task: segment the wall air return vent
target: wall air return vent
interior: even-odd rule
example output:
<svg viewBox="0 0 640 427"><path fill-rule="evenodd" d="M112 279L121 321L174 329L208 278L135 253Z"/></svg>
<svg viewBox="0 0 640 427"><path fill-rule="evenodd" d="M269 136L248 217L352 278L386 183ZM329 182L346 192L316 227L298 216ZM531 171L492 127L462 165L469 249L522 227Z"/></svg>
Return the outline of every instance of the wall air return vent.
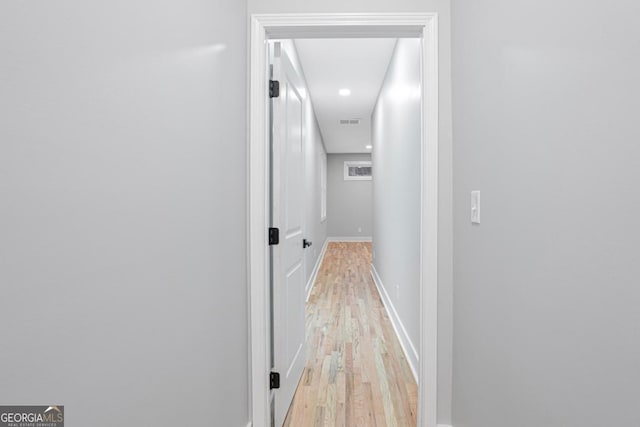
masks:
<svg viewBox="0 0 640 427"><path fill-rule="evenodd" d="M344 181L357 180L372 180L372 162L368 161L344 161Z"/></svg>

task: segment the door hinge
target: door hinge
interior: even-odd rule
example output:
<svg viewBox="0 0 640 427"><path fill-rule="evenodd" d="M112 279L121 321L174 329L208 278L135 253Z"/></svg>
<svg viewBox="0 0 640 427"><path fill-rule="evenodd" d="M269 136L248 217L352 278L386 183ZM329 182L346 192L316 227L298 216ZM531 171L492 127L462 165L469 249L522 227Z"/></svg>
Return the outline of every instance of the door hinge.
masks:
<svg viewBox="0 0 640 427"><path fill-rule="evenodd" d="M271 372L270 375L270 389L279 389L280 387L280 374L276 372Z"/></svg>
<svg viewBox="0 0 640 427"><path fill-rule="evenodd" d="M278 245L279 243L279 228L275 228L271 227L273 228L269 228L268 238L269 242L269 245Z"/></svg>
<svg viewBox="0 0 640 427"><path fill-rule="evenodd" d="M279 81L275 80L269 80L269 94L270 98L275 98L279 97L280 91L279 85Z"/></svg>

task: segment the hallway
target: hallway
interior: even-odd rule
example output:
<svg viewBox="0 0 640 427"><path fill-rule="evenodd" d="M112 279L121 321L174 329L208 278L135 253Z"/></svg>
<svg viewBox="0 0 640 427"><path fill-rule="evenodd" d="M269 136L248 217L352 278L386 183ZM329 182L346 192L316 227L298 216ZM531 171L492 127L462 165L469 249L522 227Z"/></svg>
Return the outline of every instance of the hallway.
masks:
<svg viewBox="0 0 640 427"><path fill-rule="evenodd" d="M371 242L330 242L328 246L306 309L307 361L291 407L285 421L286 426L416 426L418 388L370 274L371 254Z"/></svg>

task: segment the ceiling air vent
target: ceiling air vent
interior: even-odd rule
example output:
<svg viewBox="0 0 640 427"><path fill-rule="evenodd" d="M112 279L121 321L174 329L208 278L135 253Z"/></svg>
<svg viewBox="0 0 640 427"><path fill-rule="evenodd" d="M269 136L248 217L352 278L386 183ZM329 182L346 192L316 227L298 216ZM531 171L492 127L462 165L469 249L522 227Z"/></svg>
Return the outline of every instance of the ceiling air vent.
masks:
<svg viewBox="0 0 640 427"><path fill-rule="evenodd" d="M360 119L340 119L339 121L340 125L359 125L360 123Z"/></svg>

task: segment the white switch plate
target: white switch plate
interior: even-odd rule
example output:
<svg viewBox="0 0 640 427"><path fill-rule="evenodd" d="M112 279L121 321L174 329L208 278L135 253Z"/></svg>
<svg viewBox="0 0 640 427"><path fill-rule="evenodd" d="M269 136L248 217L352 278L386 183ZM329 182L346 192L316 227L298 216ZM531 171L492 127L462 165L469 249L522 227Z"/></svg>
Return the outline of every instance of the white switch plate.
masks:
<svg viewBox="0 0 640 427"><path fill-rule="evenodd" d="M480 191L471 191L471 222L474 224L480 224Z"/></svg>

